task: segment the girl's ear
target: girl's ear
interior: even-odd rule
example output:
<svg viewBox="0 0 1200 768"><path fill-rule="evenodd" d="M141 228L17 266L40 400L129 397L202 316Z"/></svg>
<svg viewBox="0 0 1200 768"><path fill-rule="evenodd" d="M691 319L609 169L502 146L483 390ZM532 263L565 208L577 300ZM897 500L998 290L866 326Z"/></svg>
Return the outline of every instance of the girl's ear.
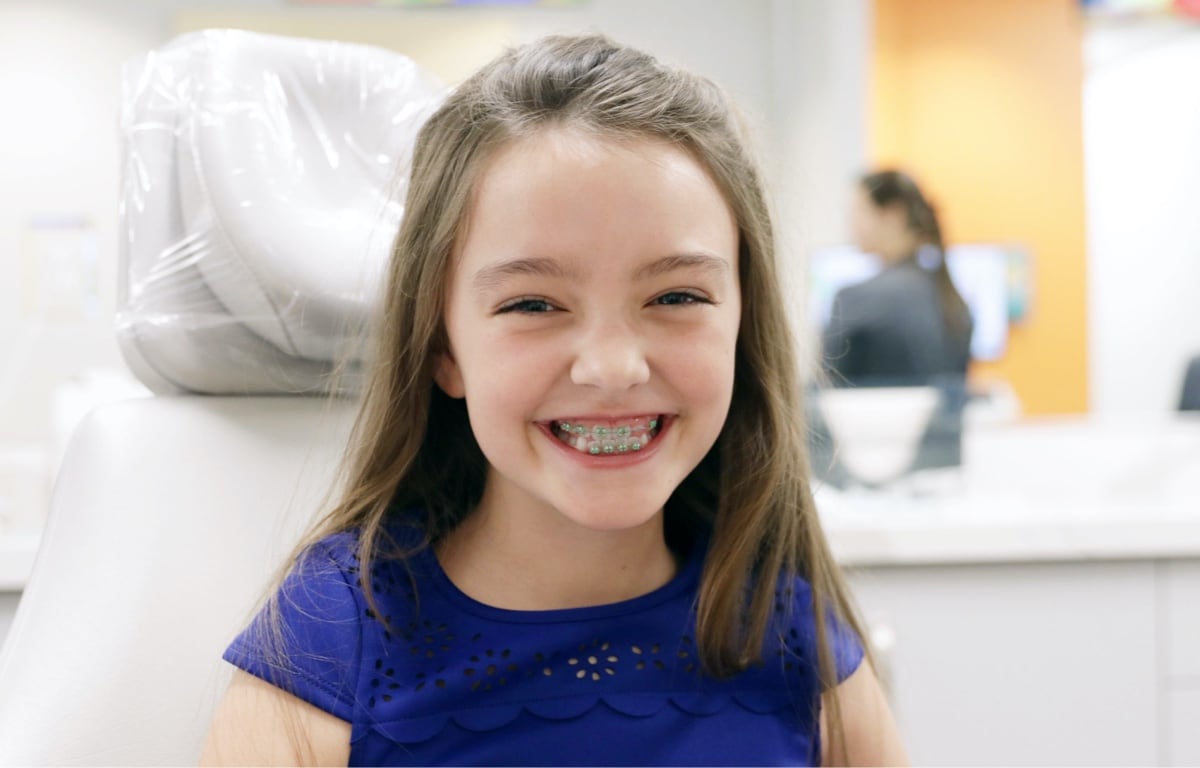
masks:
<svg viewBox="0 0 1200 768"><path fill-rule="evenodd" d="M465 398L465 388L461 371L450 352L442 352L437 355L434 377L437 384L447 396L457 399Z"/></svg>

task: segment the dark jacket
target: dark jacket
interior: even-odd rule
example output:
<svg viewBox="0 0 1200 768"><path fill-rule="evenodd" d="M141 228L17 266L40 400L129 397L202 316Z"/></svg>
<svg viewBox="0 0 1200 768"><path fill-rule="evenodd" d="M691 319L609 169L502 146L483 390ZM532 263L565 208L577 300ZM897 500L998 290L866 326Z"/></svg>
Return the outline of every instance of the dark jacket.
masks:
<svg viewBox="0 0 1200 768"><path fill-rule="evenodd" d="M871 279L842 289L835 298L823 342L824 358L832 385L920 385L945 376L965 375L969 358L970 333L957 338L947 331L943 322L936 278L911 260L890 266Z"/></svg>

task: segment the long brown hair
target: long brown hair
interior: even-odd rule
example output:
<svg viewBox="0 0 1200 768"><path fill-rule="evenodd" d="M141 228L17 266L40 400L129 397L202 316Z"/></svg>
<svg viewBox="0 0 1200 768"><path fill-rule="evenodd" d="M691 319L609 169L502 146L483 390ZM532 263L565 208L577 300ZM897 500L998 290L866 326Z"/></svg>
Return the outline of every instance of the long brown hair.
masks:
<svg viewBox="0 0 1200 768"><path fill-rule="evenodd" d="M907 258L921 262L921 266L933 274L937 285L942 319L948 337L964 345L968 342L971 331L971 320L967 305L953 283L946 261L946 248L940 223L935 209L911 176L900 171L888 169L866 174L859 179L875 207L882 208L900 205L905 215L907 228L917 239L917 248ZM929 260L920 258L923 248L932 249Z"/></svg>
<svg viewBox="0 0 1200 768"><path fill-rule="evenodd" d="M427 542L446 536L473 510L484 489L486 461L471 432L464 402L447 397L433 382L436 355L445 348L444 295L453 247L461 232L481 170L499 146L546 128L569 126L605 138L646 138L669 141L686 151L712 174L740 228L739 275L743 296L732 403L723 430L707 456L672 495L666 507L667 537L694 529L712 532L697 607L697 643L707 672L717 676L732 675L759 660L774 606L778 575L799 574L812 584L820 679L826 689L837 683L828 635L829 617L836 617L862 637L845 586L821 530L811 493L794 345L776 272L773 230L761 180L739 121L721 91L708 80L662 65L652 57L599 36L551 37L506 52L455 89L420 131L414 153L404 218L391 259L371 370L345 464L341 499L305 539L308 544L337 531L358 529L363 575L381 551L389 511L401 507L422 509ZM841 733L836 707L830 717L834 737Z"/></svg>

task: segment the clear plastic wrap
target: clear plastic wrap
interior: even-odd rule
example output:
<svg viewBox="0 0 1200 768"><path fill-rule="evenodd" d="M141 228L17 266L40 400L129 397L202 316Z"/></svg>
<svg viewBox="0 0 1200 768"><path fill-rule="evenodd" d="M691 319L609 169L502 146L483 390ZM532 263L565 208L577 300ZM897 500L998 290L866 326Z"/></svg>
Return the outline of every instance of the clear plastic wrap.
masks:
<svg viewBox="0 0 1200 768"><path fill-rule="evenodd" d="M376 303L386 260L400 220L415 133L445 95L442 85L401 54L363 45L280 37L230 30L213 30L185 35L127 64L122 71L120 238L120 287L116 334L128 366L156 393L256 394L354 392L360 379L362 330Z"/></svg>

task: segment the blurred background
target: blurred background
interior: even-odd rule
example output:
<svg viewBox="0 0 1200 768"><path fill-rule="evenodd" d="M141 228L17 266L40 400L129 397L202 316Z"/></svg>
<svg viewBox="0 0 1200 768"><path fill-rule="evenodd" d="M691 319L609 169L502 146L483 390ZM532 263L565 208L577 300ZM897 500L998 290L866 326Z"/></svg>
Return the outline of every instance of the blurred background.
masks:
<svg viewBox="0 0 1200 768"><path fill-rule="evenodd" d="M912 429L878 430L886 415L849 425L830 408L830 446L851 467L878 461L896 470L817 487L835 550L852 571L914 759L925 764L1200 764L1200 450L1200 425L1184 409L1185 370L1200 351L1200 229L1195 190L1200 171L1200 3L1183 0L604 0L0 0L0 429L0 638L6 631L32 563L62 451L83 413L104 402L149 395L123 364L112 325L117 311L120 75L122 64L186 32L217 27L369 43L403 52L452 84L506 46L553 32L599 31L713 78L740 103L767 172L805 372L819 380L819 334L836 291L873 273L851 244L849 213L855 179L868 170L893 166L913 174L939 212L956 283L976 318L958 462L930 473L911 461ZM910 406L861 401L847 407L860 417Z"/></svg>

